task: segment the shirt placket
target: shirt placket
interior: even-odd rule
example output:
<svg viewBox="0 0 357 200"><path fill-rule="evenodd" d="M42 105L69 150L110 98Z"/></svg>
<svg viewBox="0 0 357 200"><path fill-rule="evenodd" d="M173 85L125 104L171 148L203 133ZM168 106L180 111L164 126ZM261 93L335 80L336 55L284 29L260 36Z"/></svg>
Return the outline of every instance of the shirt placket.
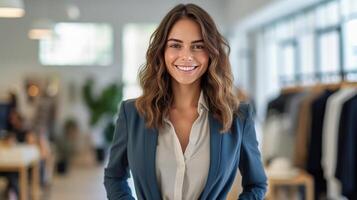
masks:
<svg viewBox="0 0 357 200"><path fill-rule="evenodd" d="M180 143L176 134L173 126L171 122L169 122L169 124L171 127L173 138L175 157L176 162L177 164L174 189L174 200L182 200L182 194L183 186L185 171L186 166L185 165L184 154L183 156L182 149Z"/></svg>
<svg viewBox="0 0 357 200"><path fill-rule="evenodd" d="M176 174L174 190L174 200L182 200L183 198L183 189L184 179L186 171L186 162L189 158L192 153L192 145L197 143L198 135L196 128L196 124L202 117L202 113L203 111L201 107L198 111L199 112L199 116L195 121L192 126L190 134L190 138L189 143L187 146L185 153L183 153L180 143L175 131L174 127L170 121L168 119L167 121L171 129L170 128L173 138L174 148L176 163L177 163Z"/></svg>

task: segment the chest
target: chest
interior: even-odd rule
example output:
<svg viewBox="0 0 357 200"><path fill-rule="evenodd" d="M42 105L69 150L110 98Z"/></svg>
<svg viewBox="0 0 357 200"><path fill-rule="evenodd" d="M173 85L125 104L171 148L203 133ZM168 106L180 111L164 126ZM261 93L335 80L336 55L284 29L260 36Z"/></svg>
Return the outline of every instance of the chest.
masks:
<svg viewBox="0 0 357 200"><path fill-rule="evenodd" d="M189 142L190 135L192 128L192 127L199 115L196 109L192 110L188 110L184 112L170 111L169 113L169 117L172 125L175 131L177 137L179 141L183 152L185 152L186 149Z"/></svg>
<svg viewBox="0 0 357 200"><path fill-rule="evenodd" d="M176 163L174 162L169 162L165 158L160 165L160 161L159 163L161 157L160 152L167 153L167 150L161 151L160 142L158 129L150 129L145 126L145 119L137 117L128 117L127 126L127 156L129 167L134 178L138 179L137 182L145 183L150 182L150 186L156 187L157 183L156 170L160 168L159 166L165 166L161 164ZM241 135L242 127L240 123L236 125L239 125L233 130L232 134L230 133L223 134L219 133L221 126L219 122L213 118L208 117L209 127L209 144L208 148L203 148L205 152L210 152L202 155L209 155L210 165L200 160L196 161L205 166L209 167L210 171L206 177L208 182L214 181L216 177L227 177L235 169L239 161L240 144L242 139ZM193 158L203 158L200 154L187 152ZM172 143L166 143L171 145L164 147L168 149L172 148ZM171 153L169 159L176 159ZM172 169L172 166L164 168ZM196 176L198 172L194 172L194 176ZM203 167L198 167L202 171Z"/></svg>

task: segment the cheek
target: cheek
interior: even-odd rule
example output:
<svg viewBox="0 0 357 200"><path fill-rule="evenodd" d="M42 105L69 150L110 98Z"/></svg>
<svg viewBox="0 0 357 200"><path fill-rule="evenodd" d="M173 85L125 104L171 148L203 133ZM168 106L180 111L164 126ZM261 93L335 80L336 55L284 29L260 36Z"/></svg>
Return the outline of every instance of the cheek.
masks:
<svg viewBox="0 0 357 200"><path fill-rule="evenodd" d="M168 65L170 64L176 59L177 55L175 54L176 53L169 50L166 50L164 54L165 64Z"/></svg>
<svg viewBox="0 0 357 200"><path fill-rule="evenodd" d="M197 59L198 59L200 63L206 67L208 67L209 59L208 53L203 53L198 55L197 54Z"/></svg>

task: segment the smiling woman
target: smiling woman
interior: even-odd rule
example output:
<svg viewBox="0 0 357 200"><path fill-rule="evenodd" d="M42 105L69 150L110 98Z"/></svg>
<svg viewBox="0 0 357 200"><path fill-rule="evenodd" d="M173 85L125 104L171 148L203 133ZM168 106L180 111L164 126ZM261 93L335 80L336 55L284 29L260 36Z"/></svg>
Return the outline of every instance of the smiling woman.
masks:
<svg viewBox="0 0 357 200"><path fill-rule="evenodd" d="M172 9L164 18L152 36L146 56L146 63L140 71L139 78L143 93L139 98L123 102L120 109L108 165L105 171L105 184L108 199L133 199L127 180L131 169L138 199L172 199L176 200L189 199L225 199L232 184L238 168L243 176L243 192L239 199L263 199L266 189L266 178L260 158L252 117L252 112L249 106L245 104L239 104L239 100L233 93L233 77L228 59L229 46L219 32L212 18L201 8L193 4L180 4Z"/></svg>
<svg viewBox="0 0 357 200"><path fill-rule="evenodd" d="M168 72L174 80L172 85L181 84L195 84L199 87L201 76L206 72L208 65L209 58L208 53L205 48L204 43L202 39L201 32L199 25L195 22L187 18L185 18L178 21L172 28L169 34L164 54L166 67Z"/></svg>
<svg viewBox="0 0 357 200"><path fill-rule="evenodd" d="M196 59L207 57L207 71L201 68L196 71L205 72L198 76L200 81L196 82L196 87L198 82L200 87L195 93L199 93L201 88L211 107L212 114L220 120L223 126L221 131L229 129L233 119L233 111L238 109L239 101L232 93L233 81L233 77L228 57L229 50L229 46L224 38L219 32L213 20L209 14L201 8L192 4L178 6L173 9L167 14L151 37L151 41L146 56L147 61L141 70L139 76L140 83L143 89L143 95L136 100L135 104L138 110L143 115L145 112L146 124L150 127L160 127L163 122L163 117L168 114L169 109L168 105L173 105L174 96L172 93L172 84L175 84L176 76L171 79L172 75L170 69L171 65L184 64L190 60L191 63L200 61ZM173 63L169 63L174 55L180 56L181 60L177 60ZM180 66L182 70L190 70L189 66ZM178 72L179 68L174 69ZM180 76L185 80L187 78ZM185 61L181 61L186 57Z"/></svg>

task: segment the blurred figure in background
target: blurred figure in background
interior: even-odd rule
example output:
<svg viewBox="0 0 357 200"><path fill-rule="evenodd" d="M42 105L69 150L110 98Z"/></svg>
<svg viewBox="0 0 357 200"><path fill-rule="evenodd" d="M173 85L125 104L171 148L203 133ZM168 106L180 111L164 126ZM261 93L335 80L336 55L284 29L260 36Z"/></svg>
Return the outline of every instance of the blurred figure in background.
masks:
<svg viewBox="0 0 357 200"><path fill-rule="evenodd" d="M50 156L50 149L48 140L43 131L37 133L32 130L31 127L25 127L25 120L20 113L18 107L17 96L14 92L10 92L9 97L9 102L10 108L7 123L8 123L7 134L5 138L2 143L2 147L11 146L15 145L19 143L38 146L37 147L40 153L40 180L41 186L45 186L46 180L46 163ZM7 200L14 193L17 197L19 193L18 182L18 173L11 173L7 172L5 173L0 173L1 176L5 176L8 181L6 192Z"/></svg>
<svg viewBox="0 0 357 200"><path fill-rule="evenodd" d="M57 138L56 142L57 158L57 172L61 174L66 174L67 171L72 159L76 152L76 142L78 137L79 131L78 125L76 121L72 119L70 119L65 122L64 127L63 135L62 136Z"/></svg>

